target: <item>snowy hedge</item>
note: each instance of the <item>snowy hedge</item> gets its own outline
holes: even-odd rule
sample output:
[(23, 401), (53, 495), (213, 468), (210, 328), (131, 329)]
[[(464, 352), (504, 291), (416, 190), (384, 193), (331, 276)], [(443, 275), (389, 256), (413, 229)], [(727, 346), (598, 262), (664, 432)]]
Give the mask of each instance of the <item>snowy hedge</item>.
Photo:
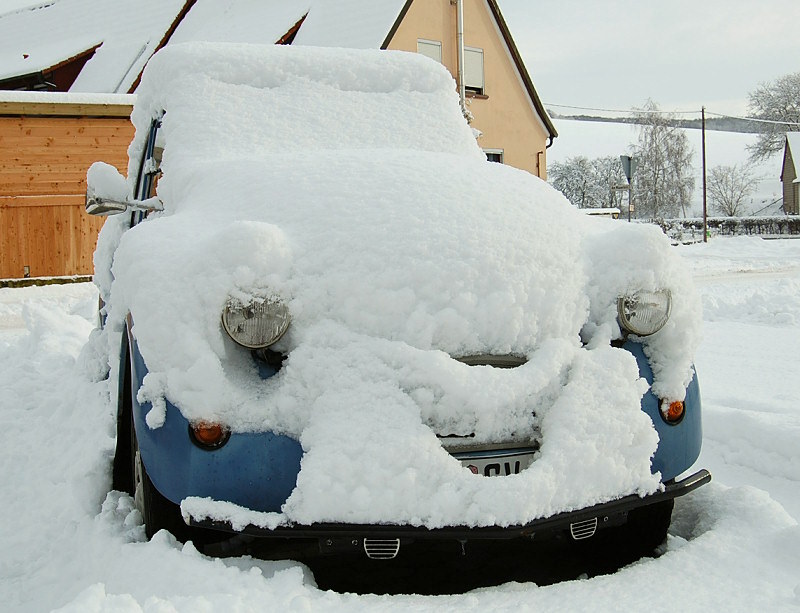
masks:
[[(800, 216), (779, 216), (749, 217), (707, 217), (707, 226), (711, 235), (736, 236), (781, 236), (800, 235)], [(671, 239), (683, 242), (691, 242), (703, 239), (703, 218), (687, 218), (685, 219), (667, 219), (654, 221)]]

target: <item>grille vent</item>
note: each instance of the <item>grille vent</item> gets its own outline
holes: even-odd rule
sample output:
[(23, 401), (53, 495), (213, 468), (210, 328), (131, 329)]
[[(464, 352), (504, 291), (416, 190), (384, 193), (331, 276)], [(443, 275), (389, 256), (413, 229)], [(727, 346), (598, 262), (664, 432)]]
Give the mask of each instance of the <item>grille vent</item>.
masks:
[(591, 519), (573, 523), (570, 524), (570, 531), (571, 535), (574, 540), (583, 540), (592, 537), (596, 531), (598, 523), (598, 519), (596, 517)]
[(364, 550), (368, 558), (378, 560), (388, 560), (396, 557), (400, 548), (400, 539), (373, 539), (365, 538), (363, 541)]

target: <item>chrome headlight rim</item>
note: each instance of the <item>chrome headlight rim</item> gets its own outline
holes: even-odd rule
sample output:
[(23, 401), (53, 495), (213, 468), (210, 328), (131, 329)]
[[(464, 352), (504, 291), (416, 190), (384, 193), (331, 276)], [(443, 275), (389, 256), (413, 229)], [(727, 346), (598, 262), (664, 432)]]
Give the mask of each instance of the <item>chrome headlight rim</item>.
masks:
[(623, 330), (636, 336), (645, 337), (656, 333), (662, 329), (670, 319), (672, 307), (672, 292), (668, 289), (659, 289), (655, 290), (638, 290), (619, 297), (617, 303), (618, 320)]
[(247, 301), (229, 295), (222, 312), (221, 317), (223, 328), (232, 340), (243, 347), (253, 350), (267, 348), (281, 339), (288, 329), (291, 319), (286, 302), (279, 296), (274, 295), (266, 297), (255, 297)]

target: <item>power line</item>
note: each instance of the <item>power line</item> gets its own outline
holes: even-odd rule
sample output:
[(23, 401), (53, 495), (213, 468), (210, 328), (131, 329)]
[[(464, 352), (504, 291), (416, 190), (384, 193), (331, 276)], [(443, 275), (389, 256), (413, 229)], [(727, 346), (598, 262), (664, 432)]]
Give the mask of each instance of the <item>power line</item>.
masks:
[(745, 121), (778, 125), (795, 126), (800, 126), (800, 122), (768, 120), (750, 117), (742, 117), (715, 113), (707, 110), (706, 113), (718, 117), (735, 119)]
[(626, 110), (616, 109), (609, 109), (577, 106), (547, 103), (543, 103), (547, 107), (553, 107), (593, 111), (605, 112), (624, 113), (629, 114), (633, 112), (638, 113), (661, 114), (685, 114), (700, 113), (700, 110), (682, 111), (656, 110), (624, 109)]
[[(700, 114), (701, 110), (655, 110), (633, 109), (612, 109), (592, 107), (587, 107), (549, 103), (544, 103), (546, 107), (550, 107), (599, 112), (619, 113), (628, 115), (635, 114), (661, 114), (666, 115), (689, 114)], [(720, 118), (726, 118), (757, 123), (764, 123), (769, 124), (800, 127), (800, 122), (786, 121), (780, 121), (738, 116), (718, 113), (706, 110), (706, 113)]]

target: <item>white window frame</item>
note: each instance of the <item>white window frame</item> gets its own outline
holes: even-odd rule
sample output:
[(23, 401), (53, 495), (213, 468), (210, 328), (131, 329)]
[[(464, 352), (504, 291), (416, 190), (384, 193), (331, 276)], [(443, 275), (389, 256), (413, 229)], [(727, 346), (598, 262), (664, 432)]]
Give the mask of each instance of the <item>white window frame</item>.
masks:
[[(426, 39), (417, 39), (417, 53), (430, 58), (442, 64), (442, 45), (441, 41), (437, 41)], [(434, 51), (438, 49), (438, 53)], [(431, 53), (425, 51), (427, 51), (433, 52)]]
[(504, 149), (490, 148), (486, 148), (482, 150), (488, 156), (488, 154), (499, 155), (500, 157), (499, 163), (504, 163)]

